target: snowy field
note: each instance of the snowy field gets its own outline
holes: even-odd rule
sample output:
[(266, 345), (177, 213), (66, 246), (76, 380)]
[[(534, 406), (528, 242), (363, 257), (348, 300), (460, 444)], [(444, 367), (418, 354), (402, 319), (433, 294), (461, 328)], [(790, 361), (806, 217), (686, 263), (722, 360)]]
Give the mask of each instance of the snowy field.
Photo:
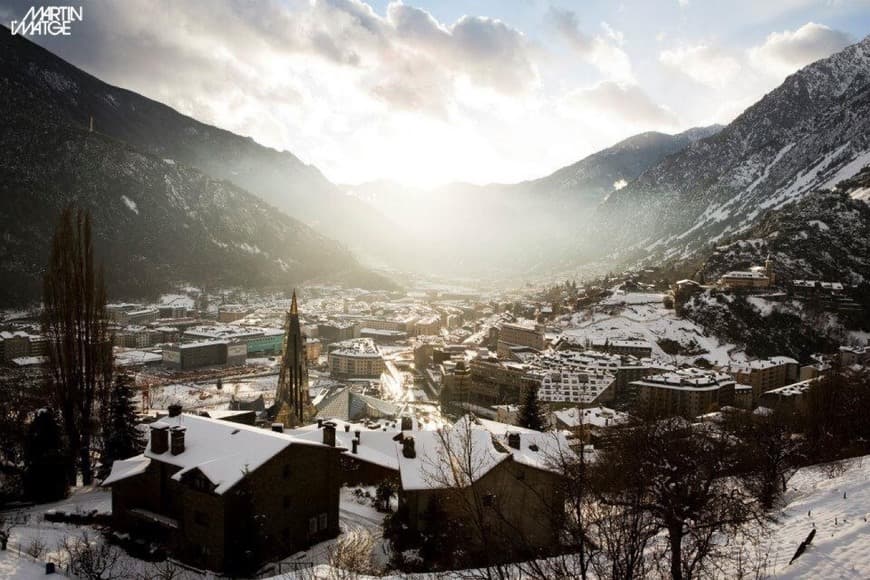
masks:
[(246, 379), (224, 379), (220, 390), (216, 387), (216, 382), (201, 384), (187, 383), (175, 384), (153, 387), (151, 394), (151, 407), (157, 409), (164, 409), (174, 403), (179, 403), (186, 409), (198, 409), (205, 410), (226, 408), (233, 396), (245, 398), (252, 398), (262, 393), (268, 405), (272, 400), (277, 386), (278, 374)]
[[(701, 327), (689, 320), (678, 317), (673, 310), (665, 309), (660, 300), (656, 302), (627, 304), (603, 304), (585, 312), (575, 314), (563, 333), (583, 340), (608, 339), (612, 340), (625, 339), (639, 339), (648, 341), (652, 347), (653, 357), (672, 361), (676, 363), (690, 363), (700, 357), (705, 358), (715, 365), (726, 365), (732, 361), (741, 361), (746, 359), (744, 353), (737, 351), (735, 345), (721, 342), (714, 336), (706, 336)], [(665, 353), (657, 344), (662, 339), (673, 340), (688, 348), (697, 347), (708, 354), (682, 355), (672, 356)], [(661, 295), (641, 294), (629, 294), (628, 296), (648, 297)], [(620, 296), (612, 296), (613, 300)]]
[[(870, 578), (870, 477), (870, 456), (839, 463), (843, 471), (817, 466), (802, 469), (789, 480), (786, 498), (787, 504), (781, 511), (770, 538), (769, 554), (771, 578), (792, 579), (817, 578), (821, 579)], [(814, 527), (817, 531), (813, 541), (804, 554), (792, 564), (788, 564), (799, 545)]]
[(621, 290), (615, 290), (611, 295), (603, 299), (600, 303), (608, 305), (621, 304), (633, 305), (638, 304), (656, 304), (661, 305), (665, 295), (661, 293), (649, 293), (631, 292), (627, 293)]

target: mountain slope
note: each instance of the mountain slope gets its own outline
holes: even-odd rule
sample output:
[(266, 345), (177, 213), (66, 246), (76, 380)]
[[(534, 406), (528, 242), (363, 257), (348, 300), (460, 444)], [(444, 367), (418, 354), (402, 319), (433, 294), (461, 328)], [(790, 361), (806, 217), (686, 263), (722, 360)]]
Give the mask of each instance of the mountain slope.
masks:
[(795, 201), (814, 189), (829, 187), (854, 174), (870, 162), (870, 37), (832, 56), (812, 64), (795, 73), (715, 136), (695, 143), (642, 174), (637, 180), (610, 196), (597, 213), (593, 239), (600, 244), (599, 255), (613, 254), (626, 262), (692, 255), (704, 246), (750, 227), (766, 210), (780, 207)]
[(517, 184), (513, 187), (528, 194), (534, 194), (552, 198), (563, 196), (575, 197), (591, 205), (596, 205), (603, 200), (608, 193), (634, 179), (649, 168), (656, 165), (668, 156), (684, 149), (695, 142), (715, 134), (723, 128), (719, 124), (706, 127), (698, 127), (673, 135), (656, 132), (647, 132), (630, 137), (610, 147), (589, 156), (569, 166), (564, 167), (545, 177)]
[(801, 201), (767, 213), (753, 226), (739, 236), (716, 248), (704, 263), (703, 274), (705, 279), (712, 280), (729, 271), (763, 263), (769, 255), (779, 280), (816, 279), (841, 282), (852, 285), (870, 282), (870, 205), (860, 199), (863, 191), (870, 191), (870, 167), (853, 178), (842, 182), (832, 191), (815, 191), (805, 196)]
[[(42, 99), (16, 81), (5, 52), (0, 52), (3, 82), (0, 86), (3, 121), (0, 131), (0, 228), (0, 303), (20, 303), (38, 299), (50, 240), (60, 209), (71, 202), (92, 212), (97, 255), (104, 261), (110, 292), (117, 296), (140, 296), (163, 289), (170, 281), (285, 288), (311, 278), (380, 284), (386, 282), (362, 269), (347, 249), (236, 186), (174, 161), (153, 156), (97, 132), (90, 133), (68, 117), (68, 111)], [(41, 72), (42, 77), (63, 86), (50, 70)]]
[(461, 183), (451, 184), (429, 191), (415, 189), (388, 182), (378, 182), (346, 187), (354, 195), (371, 203), (380, 211), (417, 234), (415, 244), (427, 258), (430, 265), (450, 272), (463, 271), (470, 274), (493, 272), (506, 275), (543, 273), (557, 264), (577, 259), (579, 232), (583, 231), (593, 210), (619, 181), (630, 181), (650, 167), (699, 140), (716, 133), (720, 126), (693, 129), (676, 135), (650, 132), (633, 136), (542, 178), (514, 184), (492, 184), (480, 186)]
[(27, 92), (32, 98), (59, 110), (72, 122), (86, 128), (92, 116), (95, 130), (160, 158), (168, 158), (198, 169), (216, 178), (227, 180), (259, 196), (265, 201), (351, 247), (388, 254), (390, 246), (384, 239), (383, 231), (395, 232), (399, 229), (368, 205), (347, 195), (323, 176), (315, 167), (305, 164), (289, 152), (281, 152), (259, 145), (251, 139), (196, 121), (163, 104), (126, 90), (106, 84), (20, 36), (12, 36), (5, 27), (0, 32), (0, 75), (13, 83), (12, 90)]

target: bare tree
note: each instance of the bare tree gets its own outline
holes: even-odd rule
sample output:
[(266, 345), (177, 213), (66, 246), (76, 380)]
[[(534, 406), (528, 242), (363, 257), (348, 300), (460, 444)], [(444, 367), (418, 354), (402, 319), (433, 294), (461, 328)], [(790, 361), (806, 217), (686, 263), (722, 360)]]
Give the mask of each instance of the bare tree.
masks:
[(785, 491), (787, 480), (800, 464), (803, 456), (803, 448), (802, 441), (794, 436), (790, 427), (781, 413), (775, 412), (771, 414), (759, 415), (744, 413), (731, 413), (723, 425), (726, 431), (738, 438), (743, 449), (738, 458), (744, 481), (765, 510), (771, 510)]
[[(63, 210), (52, 243), (51, 256), (44, 280), (43, 304), (44, 308), (43, 329), (47, 337), (51, 376), (50, 381), (56, 407), (61, 414), (71, 454), (78, 457), (78, 464), (84, 484), (91, 484), (93, 476), (91, 451), (92, 447), (95, 403), (104, 397), (111, 382), (112, 366), (112, 353), (105, 309), (106, 295), (102, 272), (95, 268), (90, 216), (87, 212), (68, 207)], [(75, 484), (75, 466), (69, 474), (70, 484)]]
[(27, 518), (24, 514), (15, 512), (0, 512), (0, 551), (4, 551), (7, 549), (12, 530), (26, 521)]
[(617, 428), (618, 433), (604, 457), (614, 492), (603, 497), (610, 505), (647, 514), (656, 531), (666, 533), (667, 545), (662, 554), (663, 567), (674, 580), (691, 580), (707, 573), (723, 553), (721, 544), (716, 541), (719, 537), (733, 536), (751, 522), (761, 522), (763, 509), (734, 477), (737, 472), (736, 449), (734, 439), (704, 425), (694, 425), (682, 419), (673, 418), (657, 421), (641, 421)]
[(72, 575), (87, 580), (119, 580), (130, 578), (132, 570), (121, 549), (98, 540), (92, 539), (86, 531), (77, 537), (68, 537), (64, 539), (59, 548)]
[(364, 575), (376, 575), (378, 570), (373, 558), (375, 543), (374, 537), (368, 530), (356, 528), (348, 531), (340, 536), (328, 550), (329, 562), (332, 569), (332, 576), (338, 580), (349, 580)]
[(455, 565), (483, 565), (483, 575), (488, 578), (495, 577), (501, 578), (505, 575), (495, 558), (499, 551), (492, 522), (495, 512), (499, 511), (496, 504), (502, 500), (501, 494), (484, 493), (479, 486), (471, 485), (487, 470), (489, 461), (486, 448), (474, 444), (474, 430), (471, 420), (458, 421), (452, 428), (444, 428), (438, 431), (438, 456), (426, 458), (425, 477), (430, 485), (443, 499), (440, 503), (452, 505), (462, 516), (461, 521), (451, 521), (451, 526), (460, 546), (465, 548), (464, 559), (459, 549), (454, 553), (461, 558), (451, 563)]
[[(480, 567), (470, 575), (488, 578), (506, 578), (518, 575), (528, 578), (550, 578), (563, 575), (560, 571), (574, 568), (575, 558), (556, 558), (562, 552), (561, 531), (565, 512), (564, 490), (552, 482), (559, 479), (559, 473), (541, 479), (507, 455), (509, 449), (494, 439), (490, 433), (476, 426), (470, 415), (451, 427), (440, 430), (437, 435), (437, 452), (424, 458), (427, 483), (450, 511), (446, 519), (451, 539), (459, 545), (455, 551), (463, 556), (453, 562), (454, 566)], [(543, 449), (539, 449), (542, 469), (546, 466)], [(539, 435), (540, 441), (553, 434)]]
[(136, 575), (138, 580), (182, 580), (193, 579), (193, 576), (185, 569), (177, 565), (172, 561), (168, 559), (158, 562), (151, 563), (146, 570), (140, 572)]

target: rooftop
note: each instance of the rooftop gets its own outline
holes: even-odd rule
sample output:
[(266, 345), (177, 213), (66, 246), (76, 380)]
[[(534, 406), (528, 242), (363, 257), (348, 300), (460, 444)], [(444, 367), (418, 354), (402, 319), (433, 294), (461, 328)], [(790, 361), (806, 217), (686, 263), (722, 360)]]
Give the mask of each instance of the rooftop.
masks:
[(168, 428), (185, 427), (185, 447), (183, 452), (173, 456), (170, 450), (160, 454), (152, 452), (150, 439), (142, 455), (114, 464), (110, 475), (102, 485), (107, 485), (142, 472), (148, 467), (146, 461), (158, 460), (182, 468), (171, 477), (177, 481), (187, 472), (197, 469), (215, 485), (215, 493), (221, 495), (242, 480), (246, 471), (254, 471), (287, 447), (294, 444), (323, 446), (322, 444), (261, 428), (188, 414), (182, 414), (175, 417), (168, 417), (150, 425), (152, 429), (164, 427)]

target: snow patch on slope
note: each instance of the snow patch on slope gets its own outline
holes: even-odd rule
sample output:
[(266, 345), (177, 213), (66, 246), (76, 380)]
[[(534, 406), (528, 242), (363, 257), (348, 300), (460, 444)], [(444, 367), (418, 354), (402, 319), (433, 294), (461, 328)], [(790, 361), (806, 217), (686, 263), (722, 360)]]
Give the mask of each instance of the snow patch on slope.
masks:
[(139, 212), (138, 207), (136, 203), (125, 195), (122, 195), (121, 198), (125, 205), (138, 216)]

